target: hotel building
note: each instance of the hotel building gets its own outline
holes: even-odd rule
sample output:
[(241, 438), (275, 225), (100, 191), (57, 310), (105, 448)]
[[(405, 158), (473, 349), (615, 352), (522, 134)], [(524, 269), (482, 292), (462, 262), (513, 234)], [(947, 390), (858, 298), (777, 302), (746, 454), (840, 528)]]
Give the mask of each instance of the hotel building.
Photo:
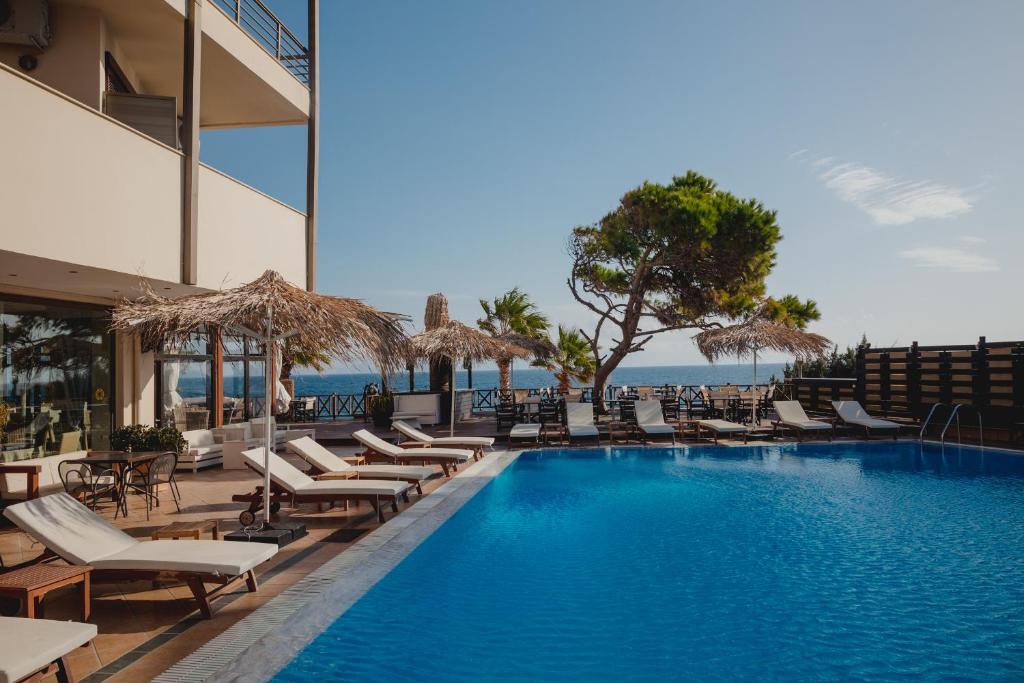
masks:
[[(302, 42), (259, 0), (0, 0), (0, 317), (0, 461), (107, 446), (111, 429), (126, 423), (171, 424), (185, 430), (260, 414), (264, 370), (255, 343), (210, 331), (177, 348), (143, 349), (135, 338), (108, 333), (110, 307), (120, 298), (138, 295), (141, 276), (161, 295), (177, 296), (244, 283), (273, 268), (290, 281), (313, 289), (315, 281), (317, 155), (317, 0), (308, 0), (308, 37)], [(304, 124), (308, 130), (306, 211), (289, 206), (202, 162), (199, 152), (200, 130)]]

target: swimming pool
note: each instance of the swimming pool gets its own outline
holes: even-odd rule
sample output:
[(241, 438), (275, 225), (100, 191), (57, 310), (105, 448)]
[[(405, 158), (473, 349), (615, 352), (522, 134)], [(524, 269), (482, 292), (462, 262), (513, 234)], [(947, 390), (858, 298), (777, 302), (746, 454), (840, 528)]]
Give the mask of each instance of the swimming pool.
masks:
[(527, 452), (510, 465), (294, 659), (275, 681), (485, 680), (901, 679), (1020, 680), (1024, 673), (1024, 456), (954, 449), (921, 451), (917, 443), (875, 443), (729, 448), (627, 448)]

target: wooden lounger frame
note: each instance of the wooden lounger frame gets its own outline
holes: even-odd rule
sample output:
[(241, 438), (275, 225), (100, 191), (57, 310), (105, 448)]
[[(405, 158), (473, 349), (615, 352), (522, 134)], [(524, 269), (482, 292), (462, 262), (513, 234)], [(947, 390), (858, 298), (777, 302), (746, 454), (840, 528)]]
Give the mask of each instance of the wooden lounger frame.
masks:
[[(108, 581), (112, 582), (129, 581), (155, 581), (160, 577), (174, 577), (189, 587), (198, 605), (199, 611), (206, 620), (212, 618), (212, 602), (245, 583), (249, 592), (256, 592), (259, 586), (253, 569), (236, 576), (226, 576), (217, 574), (168, 570), (99, 569), (93, 569), (92, 580), (98, 582)], [(205, 583), (219, 584), (212, 590), (208, 590)]]
[[(228, 576), (211, 573), (173, 570), (127, 569), (114, 569), (94, 568), (89, 576), (94, 583), (145, 581), (155, 582), (159, 578), (173, 578), (188, 586), (192, 593), (202, 616), (207, 619), (212, 619), (212, 603), (244, 582), (250, 592), (257, 592), (258, 583), (253, 569), (236, 576)], [(62, 557), (47, 547), (41, 556), (16, 566), (19, 567), (52, 561)], [(219, 584), (212, 590), (206, 590), (206, 583)]]
[(18, 683), (36, 683), (53, 678), (59, 683), (72, 683), (76, 680), (73, 675), (67, 661), (68, 653), (52, 662), (45, 667), (23, 679), (19, 679)]
[[(780, 429), (788, 429), (796, 432), (798, 442), (802, 441), (804, 433), (823, 433), (825, 429), (807, 429), (792, 425), (786, 424), (780, 420), (773, 421), (773, 435), (777, 433)], [(834, 440), (835, 432), (835, 424), (833, 423), (828, 431), (828, 438), (831, 443)]]
[[(373, 508), (380, 523), (386, 522), (381, 502), (390, 503), (393, 512), (398, 514), (398, 496), (383, 494), (329, 494), (325, 493), (305, 494), (300, 491), (293, 493), (272, 482), (270, 496), (271, 504), (277, 503), (279, 505), (288, 504), (293, 506), (302, 503), (333, 504), (340, 501), (345, 502), (352, 501), (358, 503), (362, 501), (368, 501)], [(254, 514), (263, 509), (263, 502), (264, 486), (257, 486), (253, 492), (244, 494), (236, 494), (232, 496), (232, 501), (249, 503), (248, 511)], [(409, 502), (407, 491), (401, 494), (403, 502)]]
[(893, 440), (898, 440), (899, 431), (904, 425), (897, 424), (892, 427), (870, 427), (866, 425), (858, 424), (845, 421), (841, 417), (839, 418), (843, 425), (849, 428), (860, 429), (864, 430), (865, 437), (866, 441), (871, 439), (872, 430), (880, 432), (891, 431)]
[[(720, 432), (713, 427), (702, 424), (698, 421), (696, 424), (697, 440), (701, 440), (701, 428), (705, 429), (712, 433), (714, 442), (717, 446), (720, 435), (730, 436), (737, 435), (741, 432), (732, 431), (728, 432)], [(744, 444), (748, 443), (749, 431), (747, 430), (742, 431)]]

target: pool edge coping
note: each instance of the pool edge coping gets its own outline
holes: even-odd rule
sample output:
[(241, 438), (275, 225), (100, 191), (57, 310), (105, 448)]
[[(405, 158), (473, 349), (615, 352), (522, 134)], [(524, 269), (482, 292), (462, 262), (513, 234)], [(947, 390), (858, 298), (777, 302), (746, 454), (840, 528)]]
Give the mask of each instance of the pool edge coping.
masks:
[(467, 502), (518, 458), (523, 450), (494, 451), (459, 473), (392, 519), (370, 532), (247, 615), (153, 679), (157, 683), (224, 683), (242, 681), (269, 681), (327, 627), (341, 616)]

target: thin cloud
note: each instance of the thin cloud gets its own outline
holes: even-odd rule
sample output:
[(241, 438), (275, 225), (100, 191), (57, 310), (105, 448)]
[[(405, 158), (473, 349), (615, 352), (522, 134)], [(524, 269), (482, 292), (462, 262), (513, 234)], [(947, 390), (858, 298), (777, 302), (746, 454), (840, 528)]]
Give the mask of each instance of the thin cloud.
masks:
[(900, 252), (901, 257), (910, 261), (917, 267), (934, 268), (956, 272), (970, 273), (995, 272), (1000, 270), (998, 263), (991, 258), (960, 248), (938, 247), (921, 247)]
[(853, 162), (838, 162), (835, 158), (827, 156), (811, 162), (812, 167), (823, 169), (817, 177), (842, 200), (852, 204), (866, 213), (878, 225), (903, 225), (922, 219), (949, 218), (969, 212), (972, 208), (974, 199), (963, 189), (927, 180), (900, 180), (870, 166)]
[(978, 245), (983, 244), (987, 242), (987, 240), (981, 237), (973, 235), (964, 235), (959, 238), (962, 243), (973, 245)]

